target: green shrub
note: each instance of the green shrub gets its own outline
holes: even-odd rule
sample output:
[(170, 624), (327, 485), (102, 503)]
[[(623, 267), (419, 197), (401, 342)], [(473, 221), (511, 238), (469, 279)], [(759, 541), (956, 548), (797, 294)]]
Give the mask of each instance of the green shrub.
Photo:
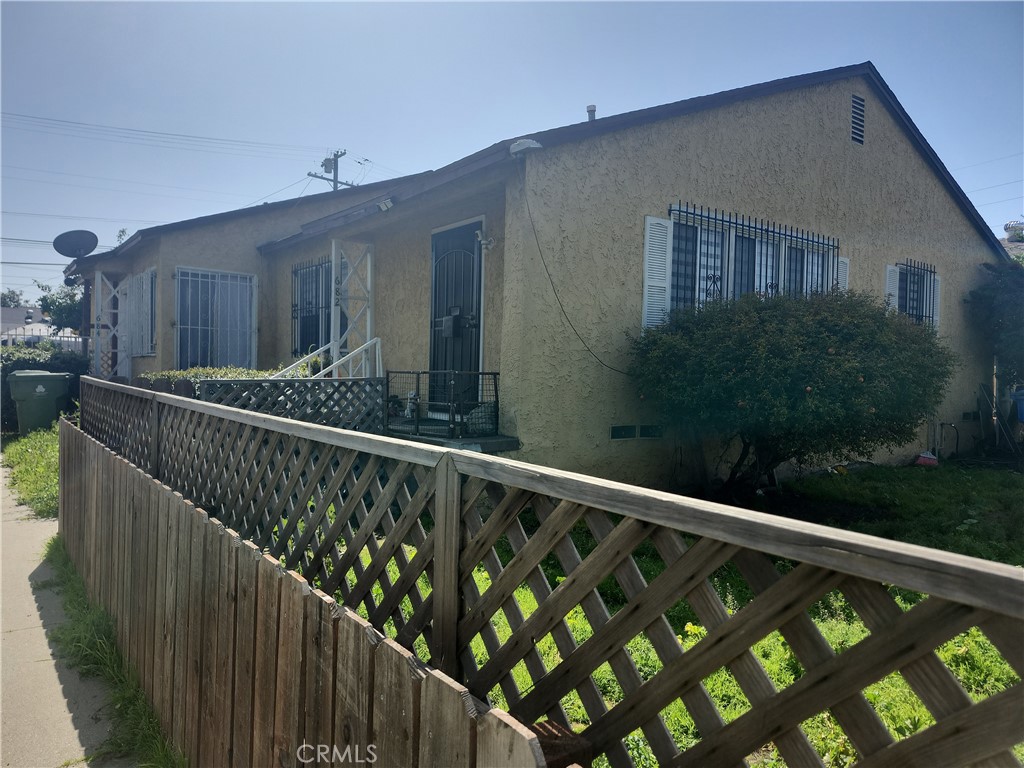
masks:
[(227, 366), (225, 367), (197, 367), (184, 370), (171, 370), (141, 373), (138, 377), (151, 382), (160, 379), (165, 379), (172, 383), (184, 380), (190, 381), (198, 391), (200, 379), (261, 379), (270, 377), (280, 369), (259, 370), (237, 367)]
[(718, 438), (728, 445), (737, 442), (739, 449), (726, 485), (755, 485), (761, 477), (785, 461), (821, 462), (869, 455), (879, 448), (899, 446), (912, 440), (919, 425), (940, 405), (955, 359), (929, 326), (917, 325), (868, 294), (835, 291), (808, 297), (779, 296), (765, 299), (749, 293), (735, 302), (712, 302), (693, 310), (675, 312), (664, 325), (647, 329), (633, 341), (631, 371), (642, 396), (653, 400), (668, 421), (694, 431), (700, 439)]
[(985, 281), (977, 288), (971, 291), (967, 305), (968, 317), (991, 349), (998, 362), (997, 374), (1002, 385), (1012, 387), (1024, 384), (1024, 265), (1013, 262), (996, 265), (984, 264), (987, 271)]
[(2, 426), (5, 431), (17, 428), (15, 404), (11, 397), (7, 379), (10, 373), (20, 370), (38, 370), (50, 372), (65, 372), (73, 374), (69, 386), (69, 401), (79, 400), (79, 377), (89, 371), (89, 360), (87, 356), (80, 353), (59, 348), (52, 341), (44, 341), (34, 348), (18, 344), (0, 349), (0, 412), (2, 412)]

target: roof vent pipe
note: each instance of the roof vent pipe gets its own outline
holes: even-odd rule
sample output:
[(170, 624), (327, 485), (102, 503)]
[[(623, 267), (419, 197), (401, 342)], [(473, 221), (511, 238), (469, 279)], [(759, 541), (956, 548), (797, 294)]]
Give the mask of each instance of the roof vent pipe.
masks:
[(588, 105), (587, 107), (588, 121), (594, 121), (596, 118), (596, 105)]

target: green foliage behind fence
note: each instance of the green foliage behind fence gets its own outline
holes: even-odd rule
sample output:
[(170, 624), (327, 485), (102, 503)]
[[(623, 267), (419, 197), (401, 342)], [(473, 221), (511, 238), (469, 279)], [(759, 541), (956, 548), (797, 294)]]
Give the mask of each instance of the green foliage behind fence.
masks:
[(63, 372), (72, 373), (69, 390), (69, 399), (76, 402), (79, 397), (79, 376), (89, 371), (89, 358), (81, 353), (62, 349), (51, 343), (45, 341), (34, 347), (15, 345), (3, 348), (0, 352), (0, 411), (2, 415), (2, 427), (6, 431), (15, 429), (17, 425), (15, 403), (11, 397), (7, 379), (10, 373), (20, 370), (38, 370), (57, 373)]

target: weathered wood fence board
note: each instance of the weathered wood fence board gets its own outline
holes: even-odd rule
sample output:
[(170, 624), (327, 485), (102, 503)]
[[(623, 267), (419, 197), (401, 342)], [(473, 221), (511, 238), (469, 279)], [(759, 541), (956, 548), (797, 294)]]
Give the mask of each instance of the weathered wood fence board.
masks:
[[(328, 428), (83, 378), (82, 431), (156, 477), (196, 507), (190, 539), (178, 528), (177, 557), (187, 554), (193, 570), (175, 572), (173, 610), (190, 623), (185, 638), (176, 626), (173, 679), (151, 683), (184, 691), (172, 703), (171, 730), (198, 751), (190, 706), (206, 700), (198, 687), (223, 641), (190, 637), (211, 593), (235, 610), (235, 633), (234, 709), (253, 721), (249, 741), (231, 729), (231, 756), (262, 765), (281, 758), (282, 743), (330, 731), (335, 746), (365, 746), (394, 718), (413, 718), (406, 730), (389, 734), (382, 762), (437, 761), (434, 716), (452, 693), (438, 694), (416, 664), (427, 662), (467, 689), (474, 702), (497, 698), (545, 738), (518, 743), (508, 717), (477, 709), (462, 717), (469, 740), (449, 739), (480, 765), (500, 754), (525, 756), (569, 728), (581, 733), (612, 766), (629, 766), (638, 743), (664, 765), (723, 760), (736, 765), (757, 751), (774, 750), (791, 766), (823, 763), (803, 730), (809, 718), (827, 715), (860, 761), (912, 760), (946, 742), (969, 763), (1017, 765), (1010, 748), (1024, 740), (1022, 732), (991, 739), (976, 713), (1012, 710), (1024, 696), (1019, 679), (1004, 693), (975, 702), (935, 651), (964, 630), (978, 628), (1020, 677), (1024, 663), (1024, 578), (1017, 568), (502, 459)], [(109, 550), (127, 557), (124, 598), (113, 585), (113, 602), (131, 610), (125, 641), (159, 655), (167, 646), (137, 638), (147, 625), (143, 551), (155, 540), (155, 557), (168, 561), (173, 543), (129, 502), (123, 510), (127, 529)], [(96, 538), (111, 528), (98, 510), (103, 480), (82, 468), (97, 460), (92, 441), (61, 447), (71, 472), (60, 499), (75, 515), (60, 524), (80, 540), (83, 572), (102, 582)], [(898, 735), (864, 691), (890, 675), (902, 678), (930, 715), (913, 736)], [(204, 577), (203, 557), (223, 560), (226, 549), (205, 550), (206, 514), (269, 553), (256, 562), (237, 545), (234, 592)], [(837, 599), (860, 617), (868, 634), (849, 648), (833, 649), (809, 616), (814, 605)], [(754, 645), (780, 635), (803, 675), (785, 686), (768, 674)], [(725, 718), (707, 680), (722, 668), (732, 675), (749, 704), (745, 712)], [(740, 576), (750, 592), (728, 608), (710, 578), (727, 568)], [(693, 612), (707, 634), (685, 643), (667, 617), (681, 607)], [(701, 740), (684, 748), (669, 724), (681, 713), (695, 724)], [(910, 611), (895, 602), (889, 586), (921, 593)], [(306, 582), (301, 609), (288, 601), (299, 580), (281, 567), (295, 568)], [(134, 468), (124, 495), (138, 499), (145, 493)], [(307, 711), (285, 723), (281, 700)], [(660, 560), (660, 571), (645, 578), (640, 554), (648, 564)], [(385, 682), (395, 693), (386, 705), (375, 696)], [(223, 754), (221, 740), (206, 749)]]
[[(194, 766), (299, 766), (319, 748), (368, 764), (412, 766), (420, 755), (438, 755), (432, 764), (446, 764), (445, 751), (457, 747), (461, 766), (536, 766), (544, 763), (488, 762), (476, 759), (477, 709), (487, 709), (480, 701), (467, 710), (468, 691), (455, 682), (422, 666), (413, 654), (377, 632), (366, 622), (249, 542), (68, 423), (61, 422), (62, 489), (60, 527), (73, 560), (85, 578), (90, 596), (112, 616), (126, 663), (134, 670), (166, 733)], [(516, 754), (538, 751), (536, 736), (526, 730), (506, 738)], [(444, 742), (421, 744), (424, 732)], [(420, 702), (426, 690), (428, 709)]]

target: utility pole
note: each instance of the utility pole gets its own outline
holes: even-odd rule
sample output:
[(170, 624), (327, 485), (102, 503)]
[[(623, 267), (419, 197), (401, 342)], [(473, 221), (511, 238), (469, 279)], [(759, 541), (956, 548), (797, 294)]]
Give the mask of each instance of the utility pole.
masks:
[(338, 180), (338, 160), (348, 153), (344, 150), (335, 150), (333, 153), (322, 161), (321, 166), (325, 172), (332, 173), (332, 178), (309, 172), (307, 176), (327, 181), (333, 185), (333, 190), (336, 191), (342, 186), (354, 187), (356, 185), (352, 183)]

